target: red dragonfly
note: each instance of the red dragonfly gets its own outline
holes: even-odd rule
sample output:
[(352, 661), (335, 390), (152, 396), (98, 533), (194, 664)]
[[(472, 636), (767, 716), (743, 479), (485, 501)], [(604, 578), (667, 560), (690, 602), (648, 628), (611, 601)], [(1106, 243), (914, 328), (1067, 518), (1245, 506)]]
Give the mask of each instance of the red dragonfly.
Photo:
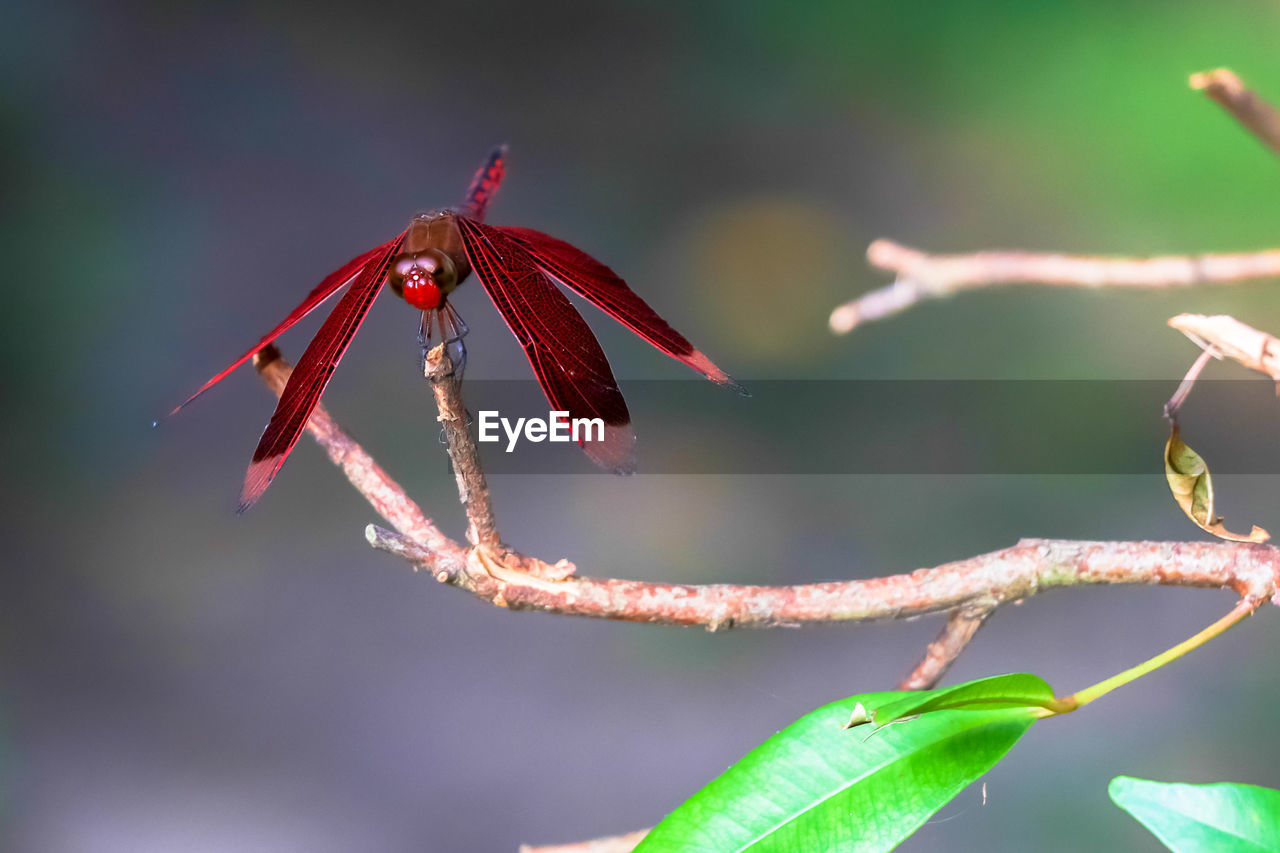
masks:
[(254, 453), (243, 484), (239, 510), (244, 511), (260, 498), (298, 441), (331, 376), (384, 284), (422, 314), (420, 338), (425, 348), (435, 324), (447, 344), (460, 340), (466, 329), (447, 298), (473, 271), (519, 342), (553, 411), (568, 411), (571, 418), (601, 418), (605, 425), (604, 440), (581, 443), (585, 452), (595, 463), (620, 475), (635, 471), (634, 437), (627, 408), (602, 348), (578, 312), (552, 282), (556, 281), (578, 293), (663, 352), (722, 384), (744, 393), (743, 389), (662, 319), (609, 268), (565, 242), (530, 228), (483, 225), (484, 215), (505, 173), (505, 145), (495, 149), (475, 176), (460, 207), (416, 215), (403, 233), (356, 257), (327, 276), (283, 321), (175, 409), (175, 413), (220, 381), (345, 286), (346, 291), (298, 361)]

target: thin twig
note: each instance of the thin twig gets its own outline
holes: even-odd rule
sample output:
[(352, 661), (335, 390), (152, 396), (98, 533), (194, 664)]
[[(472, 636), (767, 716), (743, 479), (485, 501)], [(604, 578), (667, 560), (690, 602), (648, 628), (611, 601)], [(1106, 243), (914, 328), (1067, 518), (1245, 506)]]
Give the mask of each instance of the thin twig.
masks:
[(995, 609), (993, 605), (979, 606), (957, 609), (951, 612), (937, 639), (928, 646), (925, 656), (912, 672), (899, 683), (898, 690), (925, 690), (936, 686), (975, 635), (987, 618)]
[(1176, 428), (1178, 423), (1177, 418), (1178, 413), (1195, 385), (1208, 362), (1215, 358), (1220, 359), (1224, 357), (1214, 348), (1208, 345), (1200, 354), (1184, 376), (1174, 393), (1166, 403), (1163, 410), (1164, 416)]
[(439, 412), (438, 419), (442, 425), (459, 493), (468, 521), (467, 539), (474, 546), (481, 546), (495, 551), (500, 549), (499, 535), (484, 474), (479, 462), (477, 449), (469, 434), (469, 417), (461, 396), (461, 387), (444, 345), (440, 344), (429, 351), (424, 362), (424, 374), (431, 386)]
[(897, 274), (895, 282), (837, 307), (828, 319), (833, 332), (845, 334), (864, 322), (884, 319), (925, 300), (948, 296), (959, 291), (1008, 284), (1040, 284), (1080, 287), (1121, 286), (1154, 289), (1210, 284), (1222, 284), (1280, 276), (1280, 249), (1248, 253), (1147, 257), (1094, 257), (1019, 251), (984, 251), (966, 254), (934, 255), (881, 238), (873, 242), (866, 251), (870, 265)]
[[(429, 548), (443, 559), (461, 563), (465, 558), (465, 548), (443, 534), (407, 494), (373, 459), (366, 451), (336, 424), (322, 405), (318, 405), (308, 421), (307, 429), (325, 450), (331, 461), (341, 469), (351, 483), (380, 515), (398, 531)], [(273, 344), (255, 354), (253, 363), (265, 383), (279, 397), (293, 371)]]
[(437, 581), (471, 590), (478, 597), (509, 609), (667, 625), (697, 625), (713, 631), (737, 627), (790, 627), (808, 623), (897, 619), (969, 607), (989, 607), (1031, 596), (1045, 589), (1086, 584), (1145, 584), (1234, 589), (1241, 597), (1272, 598), (1280, 581), (1280, 548), (1235, 543), (1171, 542), (1087, 542), (1060, 540), (1025, 540), (1012, 547), (933, 568), (875, 579), (785, 586), (671, 584), (576, 576), (554, 581), (473, 560), (460, 567), (439, 566), (431, 549), (371, 524), (365, 534), (372, 545), (418, 564), (432, 566)]
[(647, 834), (649, 830), (641, 830), (626, 834), (561, 845), (534, 846), (524, 845), (519, 846), (519, 853), (629, 853)]
[(1229, 112), (1241, 124), (1274, 152), (1280, 155), (1280, 111), (1246, 87), (1237, 75), (1229, 69), (1220, 68), (1210, 71), (1191, 75), (1189, 82), (1192, 88), (1202, 91)]
[(1280, 383), (1280, 339), (1252, 327), (1228, 315), (1211, 315), (1181, 314), (1169, 319), (1168, 325), (1181, 331), (1201, 348), (1232, 359), (1246, 367), (1263, 373)]
[[(867, 252), (870, 265), (896, 273), (895, 282), (834, 308), (828, 321), (833, 332), (843, 335), (863, 323), (884, 319), (925, 300), (947, 296), (962, 290), (1005, 284), (1028, 283), (1088, 287), (1117, 286), (1160, 288), (1229, 283), (1280, 276), (1280, 249), (1249, 253), (1133, 258), (1090, 257), (1015, 251), (990, 251), (951, 255), (932, 255), (884, 239), (873, 242)], [(1190, 85), (1210, 96), (1267, 146), (1280, 155), (1280, 112), (1245, 86), (1229, 68), (1191, 75)]]

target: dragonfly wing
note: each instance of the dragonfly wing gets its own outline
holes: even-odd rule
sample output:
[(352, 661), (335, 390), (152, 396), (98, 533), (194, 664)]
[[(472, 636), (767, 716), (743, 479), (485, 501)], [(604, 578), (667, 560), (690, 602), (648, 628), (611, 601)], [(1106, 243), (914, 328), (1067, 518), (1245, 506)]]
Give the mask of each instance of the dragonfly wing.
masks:
[(667, 323), (611, 269), (570, 244), (533, 229), (514, 227), (499, 227), (500, 231), (524, 248), (544, 271), (591, 302), (663, 352), (702, 373), (709, 379), (743, 393), (744, 389)]
[(480, 222), (483, 221), (488, 206), (496, 192), (505, 173), (506, 145), (500, 145), (493, 149), (485, 162), (475, 175), (465, 197), (465, 201), (459, 211), (462, 215)]
[(605, 425), (603, 441), (583, 441), (583, 450), (598, 464), (620, 475), (635, 472), (634, 437), (626, 404), (613, 376), (605, 354), (585, 321), (523, 248), (501, 230), (459, 216), (459, 224), (467, 257), (482, 285), (520, 343), (553, 410), (569, 412), (570, 418), (600, 418)]
[(377, 247), (351, 260), (325, 278), (287, 317), (251, 348), (226, 368), (211, 378), (192, 395), (168, 414), (174, 414), (193, 401), (207, 390), (222, 380), (256, 353), (298, 322), (354, 278), (387, 247), (389, 243)]
[(377, 296), (386, 277), (387, 271), (404, 238), (403, 234), (378, 248), (330, 314), (299, 360), (285, 387), (274, 413), (261, 438), (246, 474), (239, 509), (242, 513), (259, 499), (296, 444), (334, 371)]

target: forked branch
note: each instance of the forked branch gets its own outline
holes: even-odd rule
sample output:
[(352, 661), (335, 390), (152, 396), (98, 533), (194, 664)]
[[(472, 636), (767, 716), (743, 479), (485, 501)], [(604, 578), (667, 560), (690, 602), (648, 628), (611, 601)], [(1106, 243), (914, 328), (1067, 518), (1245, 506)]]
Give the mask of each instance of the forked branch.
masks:
[[(308, 421), (307, 429), (326, 452), (332, 462), (340, 468), (351, 483), (370, 504), (376, 512), (399, 532), (432, 549), (442, 561), (453, 563), (465, 561), (466, 549), (442, 533), (400, 486), (373, 459), (362, 447), (334, 422), (323, 405), (318, 405)], [(267, 345), (254, 356), (253, 364), (268, 388), (279, 398), (292, 372), (292, 366), (285, 362), (275, 345)]]
[[(811, 623), (895, 619), (963, 609), (970, 620), (1004, 602), (1023, 599), (1049, 588), (1085, 584), (1149, 584), (1232, 589), (1243, 598), (1261, 601), (1273, 597), (1280, 582), (1280, 549), (1249, 544), (1196, 542), (1084, 542), (1060, 540), (1024, 540), (1013, 547), (911, 573), (871, 579), (783, 586), (671, 584), (573, 576), (574, 567), (564, 560), (551, 564), (483, 543), (468, 548), (442, 534), (399, 486), (320, 408), (307, 427), (352, 483), (399, 532), (370, 525), (366, 534), (371, 544), (429, 570), (439, 582), (462, 588), (494, 604), (508, 608), (656, 624), (700, 626), (712, 631), (734, 627), (788, 627)], [(282, 388), (291, 370), (282, 360), (265, 353), (256, 363), (273, 391)], [(459, 474), (462, 501), (486, 493), (478, 465)], [(473, 443), (466, 429), (446, 432), (450, 442)], [(464, 458), (467, 450), (451, 447), (451, 458)], [(452, 378), (436, 376), (433, 383)]]
[[(970, 616), (1009, 601), (1026, 598), (1044, 589), (1082, 584), (1150, 584), (1233, 589), (1243, 598), (1264, 599), (1274, 597), (1280, 572), (1280, 548), (1234, 543), (1186, 542), (1072, 542), (1068, 540), (1026, 539), (1010, 548), (911, 573), (871, 579), (769, 587), (734, 584), (668, 584), (611, 578), (579, 578), (565, 560), (552, 564), (481, 544), (469, 548), (442, 534), (395, 481), (320, 408), (306, 427), (362, 495), (399, 533), (369, 525), (370, 544), (430, 570), (435, 579), (504, 607), (666, 625), (698, 625), (711, 630), (734, 628), (772, 628), (822, 622), (898, 619), (965, 608)], [(263, 379), (278, 393), (292, 370), (275, 352), (265, 352), (255, 361)], [(460, 477), (463, 500), (486, 492), (477, 467)], [(465, 429), (450, 433), (453, 441), (472, 443)]]
[[(865, 580), (784, 586), (663, 584), (608, 578), (575, 577), (568, 561), (551, 564), (502, 549), (455, 379), (438, 358), (428, 359), (426, 371), (439, 405), (473, 544), (469, 548), (445, 536), (376, 462), (318, 406), (307, 428), (373, 508), (399, 532), (368, 526), (369, 543), (430, 571), (437, 581), (464, 589), (498, 606), (580, 616), (674, 625), (699, 625), (713, 631), (733, 627), (793, 627), (809, 623), (893, 619), (943, 612), (951, 614), (941, 635), (903, 686), (909, 690), (932, 686), (958, 656), (986, 617), (1003, 603), (1025, 599), (1047, 588), (1085, 584), (1150, 584), (1233, 589), (1250, 610), (1267, 600), (1280, 604), (1280, 548), (1238, 543), (1080, 542), (1056, 540), (1025, 540), (1010, 548), (912, 573)], [(268, 385), (278, 396), (292, 371), (271, 346), (255, 357), (255, 365)], [(644, 833), (544, 850), (628, 851)]]
[[(307, 428), (373, 508), (398, 532), (368, 526), (369, 543), (430, 571), (435, 580), (467, 590), (497, 606), (579, 616), (708, 628), (800, 626), (807, 623), (891, 619), (946, 612), (949, 619), (919, 665), (900, 685), (903, 690), (933, 687), (998, 605), (1027, 598), (1047, 588), (1085, 584), (1152, 584), (1231, 589), (1242, 598), (1234, 613), (1248, 613), (1267, 600), (1280, 605), (1280, 548), (1246, 543), (1090, 542), (1027, 539), (1010, 548), (912, 573), (866, 580), (783, 586), (665, 584), (574, 576), (574, 566), (563, 559), (553, 565), (503, 548), (456, 378), (442, 347), (426, 359), (425, 371), (437, 403), (468, 524), (467, 546), (444, 535), (383, 469), (318, 406)], [(924, 300), (991, 285), (1029, 283), (1085, 287), (1170, 288), (1280, 276), (1280, 249), (1250, 253), (1144, 258), (1079, 257), (1057, 254), (994, 251), (955, 255), (933, 255), (880, 239), (868, 248), (869, 263), (896, 274), (894, 283), (834, 309), (829, 323), (836, 332), (847, 332), (863, 322), (888, 317)], [(1180, 315), (1169, 322), (1206, 348), (1280, 381), (1280, 340), (1228, 317)], [(1280, 113), (1248, 90), (1227, 70), (1193, 76), (1191, 83), (1217, 101), (1272, 150), (1280, 154)], [(254, 357), (264, 381), (279, 396), (292, 370), (270, 346)], [(581, 853), (630, 850), (644, 833), (540, 850)]]

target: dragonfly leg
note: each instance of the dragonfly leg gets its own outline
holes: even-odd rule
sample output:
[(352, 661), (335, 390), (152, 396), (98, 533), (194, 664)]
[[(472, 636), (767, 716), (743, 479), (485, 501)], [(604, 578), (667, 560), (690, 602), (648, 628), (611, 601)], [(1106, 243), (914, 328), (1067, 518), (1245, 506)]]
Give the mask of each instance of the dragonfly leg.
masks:
[(423, 349), (427, 349), (431, 338), (431, 326), (430, 311), (424, 310), (422, 313), (418, 335), (418, 342)]
[(450, 303), (446, 302), (444, 306), (437, 311), (444, 345), (454, 367), (454, 373), (461, 380), (466, 365), (467, 351), (464, 340), (469, 330), (464, 321)]
[(426, 367), (427, 354), (431, 346), (432, 332), (432, 316), (433, 312), (425, 309), (422, 313), (418, 335), (418, 342), (420, 346), (421, 354), (420, 369), (425, 373)]
[(422, 311), (418, 340), (421, 349), (423, 369), (425, 369), (427, 355), (432, 347), (436, 326), (440, 330), (441, 339), (452, 366), (452, 373), (461, 380), (465, 367), (467, 354), (464, 339), (469, 330), (451, 303), (446, 302), (442, 307)]

